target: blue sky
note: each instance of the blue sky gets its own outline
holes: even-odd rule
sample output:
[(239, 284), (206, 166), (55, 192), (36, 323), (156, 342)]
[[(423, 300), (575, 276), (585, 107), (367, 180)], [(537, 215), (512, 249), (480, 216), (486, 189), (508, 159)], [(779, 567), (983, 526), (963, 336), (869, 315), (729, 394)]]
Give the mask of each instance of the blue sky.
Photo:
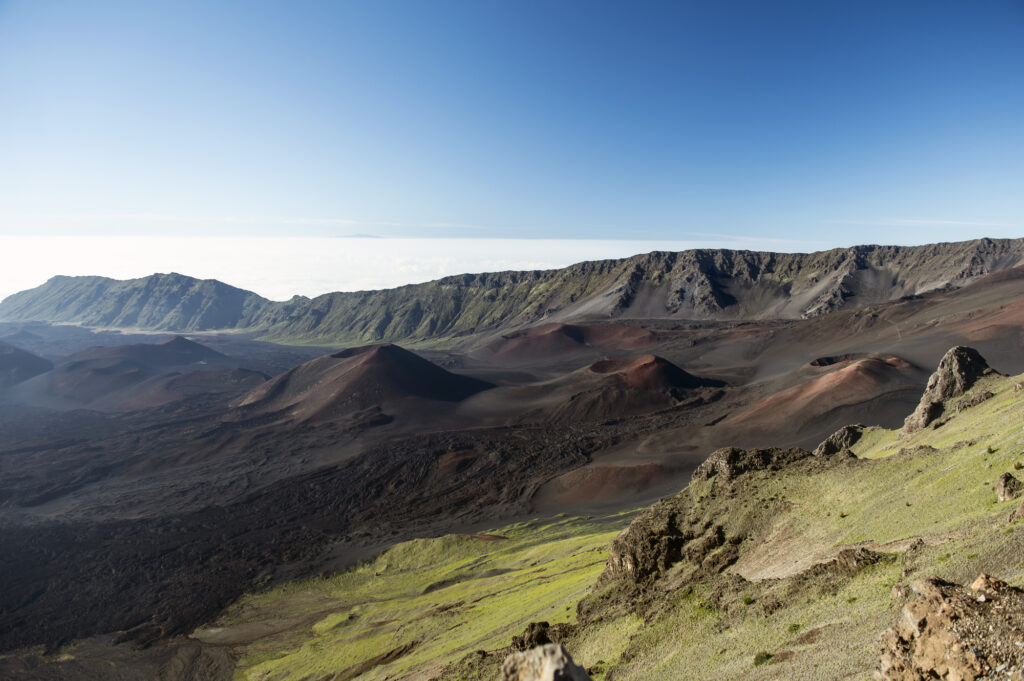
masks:
[(346, 235), (683, 240), (727, 239), (729, 245), (778, 239), (780, 244), (918, 243), (980, 236), (1024, 236), (1024, 2), (830, 2), (604, 2), (586, 1), (146, 2), (0, 1), (0, 234)]

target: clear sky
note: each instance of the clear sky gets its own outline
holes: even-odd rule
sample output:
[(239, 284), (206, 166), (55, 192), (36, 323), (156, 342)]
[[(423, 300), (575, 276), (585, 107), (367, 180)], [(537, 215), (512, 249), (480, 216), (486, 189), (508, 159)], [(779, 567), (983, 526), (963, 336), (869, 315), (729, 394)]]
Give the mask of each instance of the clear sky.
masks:
[(909, 243), (1024, 234), (1024, 1), (805, 1), (610, 2), (555, 0), (199, 2), (0, 0), (0, 234), (260, 235), (454, 237), (692, 240), (719, 238), (826, 243)]

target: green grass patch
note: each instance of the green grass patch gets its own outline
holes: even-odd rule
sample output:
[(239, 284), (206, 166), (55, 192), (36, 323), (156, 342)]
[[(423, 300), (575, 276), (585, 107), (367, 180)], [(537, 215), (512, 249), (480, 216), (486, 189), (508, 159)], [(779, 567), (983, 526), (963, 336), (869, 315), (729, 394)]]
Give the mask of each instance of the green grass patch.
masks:
[[(1011, 471), (1024, 454), (1024, 398), (1012, 392), (1017, 378), (986, 378), (972, 391), (991, 390), (995, 397), (957, 413), (953, 404), (943, 426), (906, 436), (894, 431), (872, 428), (853, 449), (863, 461), (850, 461), (812, 472), (799, 466), (776, 471), (747, 474), (742, 493), (722, 506), (715, 520), (729, 530), (743, 525), (744, 513), (764, 507), (765, 500), (782, 499), (762, 537), (769, 549), (747, 564), (753, 567), (772, 556), (782, 556), (780, 567), (796, 552), (814, 556), (817, 563), (844, 547), (873, 542), (891, 558), (865, 567), (852, 577), (806, 582), (796, 576), (751, 582), (722, 576), (703, 579), (661, 611), (662, 615), (637, 632), (627, 651), (627, 662), (615, 669), (615, 679), (696, 678), (709, 679), (870, 678), (877, 661), (874, 648), (880, 634), (896, 618), (914, 580), (933, 575), (966, 584), (985, 571), (1015, 584), (1024, 581), (1024, 522), (1007, 526), (1007, 517), (1018, 501), (998, 503), (992, 486), (1002, 472)], [(708, 490), (696, 484), (688, 492), (702, 504), (716, 503)]]
[[(197, 632), (198, 637), (218, 637), (242, 651), (235, 679), (278, 681), (319, 678), (353, 668), (383, 654), (409, 647), (394, 659), (367, 669), (359, 679), (374, 679), (399, 676), (418, 670), (439, 669), (476, 650), (491, 650), (504, 647), (532, 621), (565, 622), (574, 620), (576, 602), (589, 591), (606, 563), (610, 541), (627, 525), (631, 513), (599, 518), (559, 518), (554, 521), (521, 523), (487, 532), (508, 538), (494, 541), (455, 535), (410, 541), (392, 547), (373, 560), (331, 577), (292, 583), (267, 592), (244, 597), (213, 624)], [(622, 650), (641, 622), (627, 618), (597, 631), (577, 653), (586, 664), (609, 659), (606, 650)]]

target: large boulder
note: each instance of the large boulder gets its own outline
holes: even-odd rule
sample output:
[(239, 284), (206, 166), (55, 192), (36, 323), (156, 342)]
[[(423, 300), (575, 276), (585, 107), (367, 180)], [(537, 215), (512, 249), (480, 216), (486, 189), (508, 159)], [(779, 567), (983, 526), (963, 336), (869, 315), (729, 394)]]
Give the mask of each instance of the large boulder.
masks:
[(549, 634), (549, 623), (545, 621), (541, 622), (533, 622), (528, 625), (522, 634), (513, 637), (511, 645), (512, 649), (518, 651), (528, 650), (532, 648), (549, 644), (553, 642)]
[(515, 651), (521, 651), (551, 643), (559, 643), (571, 635), (574, 629), (573, 625), (566, 623), (560, 623), (552, 625), (545, 621), (528, 623), (522, 634), (513, 636), (510, 648)]
[(854, 425), (848, 425), (843, 427), (831, 435), (818, 445), (812, 454), (817, 457), (825, 457), (830, 456), (848, 449), (860, 440), (866, 427), (864, 425), (856, 424)]
[(916, 409), (905, 421), (903, 432), (912, 433), (925, 428), (941, 416), (944, 410), (944, 401), (963, 395), (981, 377), (992, 372), (986, 361), (975, 349), (963, 346), (957, 346), (950, 349), (941, 359), (937, 369), (930, 377), (925, 391)]
[(692, 478), (696, 481), (709, 479), (718, 476), (727, 481), (747, 472), (757, 470), (778, 470), (793, 462), (809, 457), (811, 453), (801, 448), (783, 449), (774, 448), (766, 449), (742, 449), (734, 447), (727, 447), (716, 450), (694, 471)]
[(570, 655), (561, 644), (548, 644), (525, 651), (512, 653), (505, 659), (502, 669), (502, 681), (592, 681), (585, 670), (574, 663)]
[(961, 681), (994, 678), (1024, 681), (1024, 591), (982, 573), (969, 588), (934, 577), (916, 582), (911, 586), (918, 596), (905, 606), (898, 621), (882, 635), (879, 645), (879, 664), (875, 674), (876, 681), (924, 681), (930, 679), (945, 679)]
[(1003, 502), (1018, 498), (1024, 493), (1024, 484), (1008, 472), (1004, 472), (999, 478), (995, 486), (998, 501)]

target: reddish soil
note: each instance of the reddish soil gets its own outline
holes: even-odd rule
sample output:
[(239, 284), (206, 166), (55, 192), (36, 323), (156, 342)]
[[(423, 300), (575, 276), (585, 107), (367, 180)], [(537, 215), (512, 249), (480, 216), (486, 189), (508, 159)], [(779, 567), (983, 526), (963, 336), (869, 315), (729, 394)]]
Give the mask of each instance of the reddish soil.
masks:
[(287, 413), (289, 419), (297, 422), (327, 420), (403, 398), (417, 398), (430, 401), (456, 402), (493, 386), (489, 383), (450, 372), (395, 345), (380, 345), (350, 349), (315, 359), (285, 373), (253, 391), (238, 403), (252, 413)]
[(721, 381), (702, 379), (690, 374), (663, 358), (650, 354), (634, 357), (615, 358), (598, 361), (590, 365), (590, 371), (597, 374), (614, 375), (628, 387), (638, 390), (650, 390), (666, 388), (692, 389), (702, 387), (719, 387), (723, 385)]
[(762, 427), (783, 422), (791, 425), (806, 422), (840, 407), (865, 403), (875, 399), (885, 393), (910, 387), (918, 383), (919, 379), (912, 365), (899, 357), (872, 357), (853, 361), (847, 360), (831, 365), (832, 371), (772, 395), (756, 403), (752, 407), (724, 421), (722, 426)]

